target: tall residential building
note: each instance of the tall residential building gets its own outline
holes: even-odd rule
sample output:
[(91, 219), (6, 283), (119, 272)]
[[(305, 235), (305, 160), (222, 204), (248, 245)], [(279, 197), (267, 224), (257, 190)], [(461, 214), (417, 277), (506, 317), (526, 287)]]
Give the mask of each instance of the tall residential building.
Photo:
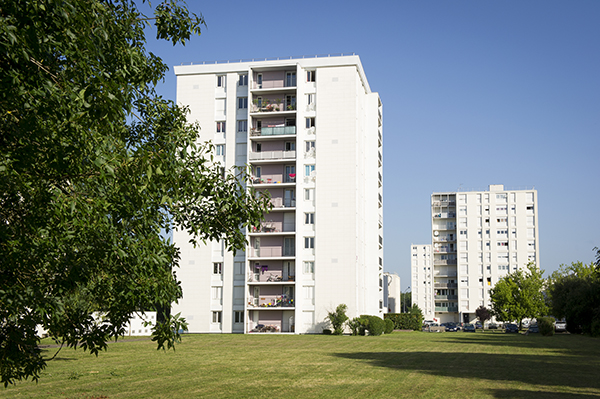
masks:
[(189, 119), (201, 124), (201, 141), (212, 141), (215, 146), (215, 161), (226, 167), (250, 165), (252, 177), (251, 184), (256, 190), (270, 192), (273, 210), (265, 216), (264, 223), (247, 232), (248, 245), (245, 251), (234, 254), (226, 251), (221, 242), (212, 242), (195, 248), (189, 244), (187, 233), (175, 231), (174, 240), (181, 250), (180, 270), (176, 271), (184, 292), (183, 299), (172, 309), (188, 319), (190, 332), (273, 332), (306, 333), (319, 332), (327, 326), (324, 321), (328, 313), (342, 303), (348, 306), (348, 316), (353, 317), (363, 314), (382, 315), (383, 300), (382, 157), (382, 105), (378, 94), (371, 91), (358, 55), (176, 66), (178, 103), (189, 106), (191, 112)]
[[(539, 245), (537, 195), (537, 190), (505, 190), (503, 185), (490, 185), (488, 191), (432, 193), (431, 200), (433, 273), (434, 317), (440, 321), (469, 322), (475, 318), (475, 310), (480, 306), (490, 307), (489, 292), (496, 282), (507, 274), (525, 266), (531, 261), (539, 267)], [(427, 285), (425, 277), (417, 281), (419, 287)], [(428, 299), (423, 304), (432, 302)]]
[(383, 272), (383, 289), (384, 313), (401, 313), (401, 281), (399, 276), (395, 273)]
[(423, 245), (419, 245), (411, 244), (411, 297), (412, 303), (418, 305), (422, 312), (425, 320), (431, 320), (435, 317), (433, 281), (433, 265), (432, 248), (431, 244)]

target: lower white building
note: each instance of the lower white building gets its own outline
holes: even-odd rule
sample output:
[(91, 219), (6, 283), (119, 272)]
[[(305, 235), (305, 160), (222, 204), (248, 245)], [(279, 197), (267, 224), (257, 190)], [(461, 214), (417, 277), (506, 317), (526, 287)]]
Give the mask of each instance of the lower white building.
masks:
[(401, 313), (401, 281), (399, 276), (395, 273), (383, 272), (383, 291), (384, 309), (384, 313)]

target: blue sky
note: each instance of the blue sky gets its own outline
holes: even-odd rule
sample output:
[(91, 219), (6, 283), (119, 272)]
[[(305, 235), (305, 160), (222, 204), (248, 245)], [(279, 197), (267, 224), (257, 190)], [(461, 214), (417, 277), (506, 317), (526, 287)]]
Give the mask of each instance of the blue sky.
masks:
[[(252, 2), (243, 1), (187, 2), (191, 11), (203, 14), (209, 27), (183, 47), (156, 41), (151, 34), (147, 49), (162, 57), (169, 66), (210, 61), (251, 59), (354, 52), (359, 55), (372, 90), (379, 93), (384, 105), (384, 270), (400, 274), (403, 291), (410, 285), (409, 245), (430, 243), (430, 194), (435, 191), (486, 190), (489, 184), (504, 184), (506, 188), (537, 188), (539, 199), (540, 265), (548, 274), (563, 263), (593, 261), (592, 248), (600, 243), (600, 1), (414, 1), (403, 0), (362, 2), (352, 1)], [(176, 81), (172, 69), (157, 89), (165, 97), (175, 99)]]

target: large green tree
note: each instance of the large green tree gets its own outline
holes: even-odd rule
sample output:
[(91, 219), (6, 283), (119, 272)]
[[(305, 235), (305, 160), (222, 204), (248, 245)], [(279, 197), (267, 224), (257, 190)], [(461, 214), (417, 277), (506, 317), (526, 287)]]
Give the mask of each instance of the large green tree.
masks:
[(535, 264), (530, 262), (525, 270), (520, 269), (507, 275), (498, 281), (494, 287), (490, 290), (490, 297), (492, 304), (492, 314), (500, 321), (518, 321), (521, 328), (523, 318), (533, 318), (545, 315), (547, 312), (547, 308), (543, 291), (544, 291), (545, 280), (543, 278), (543, 271), (538, 269)]
[(600, 336), (600, 275), (596, 270), (593, 262), (588, 265), (581, 262), (574, 262), (570, 265), (563, 265), (549, 277), (549, 300), (552, 313), (555, 317), (566, 319), (568, 331), (572, 333), (585, 333)]
[[(199, 32), (204, 20), (173, 0), (167, 0), (157, 5), (152, 16), (142, 15), (134, 1), (127, 0), (0, 0), (0, 173), (0, 371), (5, 385), (30, 376), (36, 381), (47, 360), (39, 346), (38, 328), (42, 328), (57, 341), (69, 347), (81, 346), (95, 354), (106, 347), (107, 341), (122, 334), (131, 315), (142, 310), (166, 310), (183, 294), (174, 271), (180, 258), (177, 248), (160, 234), (174, 225), (191, 233), (193, 242), (224, 239), (229, 250), (245, 247), (245, 227), (258, 224), (268, 200), (244, 189), (245, 171), (230, 170), (224, 173), (211, 162), (212, 147), (197, 144), (199, 127), (186, 121), (187, 111), (155, 94), (155, 85), (168, 69), (159, 57), (145, 50), (145, 29), (149, 23), (155, 24), (158, 38), (181, 44)], [(186, 322), (167, 312), (152, 332), (159, 348), (172, 347)]]

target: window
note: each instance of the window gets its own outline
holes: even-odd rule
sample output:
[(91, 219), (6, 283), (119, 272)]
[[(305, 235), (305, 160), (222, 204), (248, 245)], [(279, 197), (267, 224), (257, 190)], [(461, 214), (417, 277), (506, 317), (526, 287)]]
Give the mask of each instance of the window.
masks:
[(315, 170), (315, 165), (305, 165), (305, 176), (311, 176), (311, 175)]
[(314, 218), (315, 214), (313, 213), (305, 213), (305, 224), (308, 224), (313, 225), (314, 223)]
[(226, 122), (224, 121), (220, 121), (216, 122), (216, 129), (217, 133), (225, 133), (226, 131)]
[(316, 71), (307, 71), (307, 82), (315, 82), (316, 80)]
[(247, 120), (238, 120), (237, 123), (237, 132), (247, 132)]
[(216, 155), (219, 156), (223, 156), (225, 152), (225, 146), (224, 144), (220, 144), (215, 146)]
[(506, 241), (500, 241), (502, 242), (497, 242), (497, 246), (502, 247), (508, 247), (508, 242)]
[(286, 75), (286, 87), (292, 87), (296, 86), (296, 72), (287, 72)]
[(239, 97), (238, 100), (238, 109), (247, 109), (248, 107), (248, 98), (246, 97)]
[(211, 287), (212, 299), (217, 300), (223, 299), (222, 298), (222, 287), (221, 287), (213, 286), (215, 287)]
[(304, 245), (305, 249), (314, 249), (314, 237), (305, 237), (305, 243)]
[(461, 238), (467, 238), (467, 230), (460, 230), (459, 233), (461, 236)]
[(244, 312), (242, 311), (234, 311), (234, 323), (243, 323), (244, 321)]
[(256, 178), (261, 178), (262, 174), (262, 167), (260, 166), (256, 166), (255, 169), (255, 174)]
[(305, 144), (305, 150), (306, 152), (310, 152), (310, 151), (315, 149), (315, 141), (306, 141)]
[(314, 261), (305, 261), (304, 264), (304, 273), (307, 274), (313, 274), (314, 272)]
[(313, 200), (314, 198), (314, 189), (304, 189), (304, 199), (307, 200)]
[(505, 194), (496, 194), (496, 201), (499, 202), (507, 202), (507, 194), (503, 193)]
[(213, 263), (213, 274), (222, 274), (222, 263), (218, 262), (220, 263)]
[(226, 85), (226, 76), (224, 75), (218, 75), (217, 78), (217, 87), (222, 87), (223, 89)]
[(221, 323), (222, 319), (222, 312), (220, 311), (213, 311), (212, 314), (212, 323)]
[(261, 74), (257, 74), (256, 80), (257, 86), (257, 88), (262, 89), (263, 83), (263, 75)]
[(292, 142), (286, 142), (284, 143), (285, 149), (285, 151), (295, 151), (296, 149), (295, 145), (296, 145), (295, 141), (290, 141)]
[(313, 117), (309, 117), (311, 118), (306, 118), (306, 126), (307, 130), (309, 128), (315, 127), (315, 118)]
[(497, 218), (497, 222), (500, 223), (507, 223), (507, 218)]
[(247, 86), (248, 84), (248, 75), (246, 74), (240, 74), (239, 77), (238, 85), (241, 86)]
[(234, 274), (237, 275), (243, 275), (244, 273), (244, 262), (234, 262)]
[[(309, 105), (309, 106), (315, 103), (315, 95), (314, 93), (312, 94), (308, 94), (306, 95), (307, 105)], [(312, 109), (314, 109), (313, 107)]]

